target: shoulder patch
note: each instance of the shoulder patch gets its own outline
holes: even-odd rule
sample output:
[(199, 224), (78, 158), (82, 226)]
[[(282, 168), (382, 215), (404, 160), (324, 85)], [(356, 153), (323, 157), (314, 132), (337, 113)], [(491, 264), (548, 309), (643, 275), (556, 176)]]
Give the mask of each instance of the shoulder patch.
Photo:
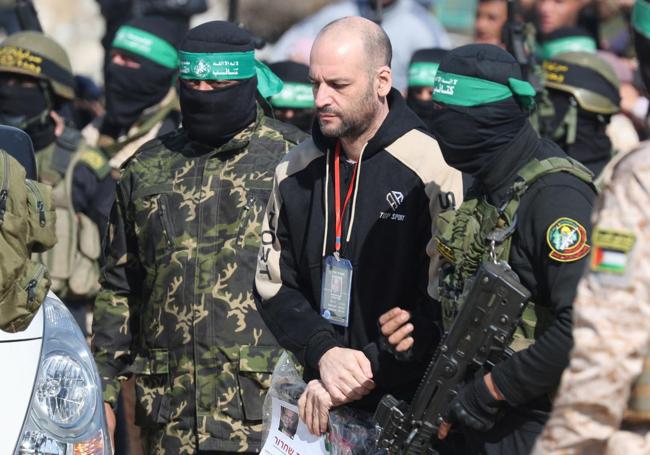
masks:
[(630, 231), (600, 228), (595, 228), (592, 237), (594, 249), (592, 254), (590, 267), (591, 271), (620, 275), (625, 275), (627, 271), (630, 255), (636, 243), (636, 235)]
[(588, 255), (591, 248), (587, 243), (587, 233), (585, 228), (579, 223), (571, 218), (561, 217), (554, 222), (548, 227), (546, 237), (547, 243), (551, 250), (549, 257), (554, 260), (560, 262), (573, 262), (581, 259)]
[(99, 178), (102, 179), (110, 172), (110, 166), (106, 157), (101, 151), (92, 148), (84, 150), (80, 155), (78, 159), (92, 169)]

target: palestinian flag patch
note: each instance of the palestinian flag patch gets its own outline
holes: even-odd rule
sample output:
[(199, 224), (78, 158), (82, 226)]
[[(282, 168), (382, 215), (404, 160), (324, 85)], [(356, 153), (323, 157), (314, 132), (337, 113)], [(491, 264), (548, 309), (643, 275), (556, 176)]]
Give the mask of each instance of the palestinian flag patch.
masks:
[(626, 275), (630, 253), (633, 249), (636, 242), (636, 236), (629, 231), (599, 228), (595, 228), (593, 235), (593, 239), (594, 251), (592, 255), (591, 263), (590, 267), (592, 272), (601, 272), (619, 275)]
[(587, 233), (585, 228), (578, 222), (570, 218), (562, 217), (551, 224), (547, 230), (547, 242), (551, 250), (549, 257), (559, 262), (573, 262), (583, 258), (589, 254), (591, 248), (587, 243)]

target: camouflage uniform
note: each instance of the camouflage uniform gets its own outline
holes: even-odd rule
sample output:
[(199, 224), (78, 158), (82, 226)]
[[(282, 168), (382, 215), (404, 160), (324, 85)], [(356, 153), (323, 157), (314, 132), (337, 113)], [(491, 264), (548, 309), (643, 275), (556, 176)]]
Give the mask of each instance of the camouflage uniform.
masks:
[[(650, 421), (647, 409), (643, 420), (639, 420), (639, 413), (626, 408), (631, 405), (647, 405), (647, 374), (649, 362), (647, 348), (650, 338), (650, 214), (647, 209), (650, 204), (650, 143), (646, 142), (641, 148), (625, 157), (618, 165), (611, 183), (606, 186), (600, 200), (593, 237), (594, 250), (589, 271), (582, 279), (574, 306), (574, 346), (569, 367), (564, 373), (551, 417), (537, 443), (534, 454), (650, 454)], [(636, 390), (640, 394), (630, 393), (635, 380), (639, 386)], [(614, 260), (606, 258), (603, 253), (613, 255)]]
[(119, 183), (105, 248), (106, 263), (102, 275), (102, 289), (96, 301), (94, 328), (95, 359), (104, 382), (104, 400), (112, 404), (116, 402), (120, 381), (133, 372), (136, 376), (136, 423), (142, 427), (147, 453), (194, 453), (198, 450), (215, 450), (227, 452), (259, 451), (263, 399), (275, 363), (281, 351), (256, 311), (252, 295), (252, 285), (264, 209), (272, 187), (273, 169), (285, 152), (306, 137), (296, 129), (264, 117), (258, 107), (257, 121), (217, 149), (191, 142), (182, 128), (144, 145), (125, 166)]

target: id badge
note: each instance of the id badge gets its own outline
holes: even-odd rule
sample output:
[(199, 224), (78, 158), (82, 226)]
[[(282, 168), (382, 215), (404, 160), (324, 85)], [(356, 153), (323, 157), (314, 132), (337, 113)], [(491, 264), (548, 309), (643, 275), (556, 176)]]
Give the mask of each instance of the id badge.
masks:
[(351, 289), (353, 268), (351, 262), (346, 259), (338, 258), (334, 256), (328, 256), (324, 259), (321, 298), (321, 316), (333, 324), (348, 327), (349, 321), (349, 312), (351, 296)]

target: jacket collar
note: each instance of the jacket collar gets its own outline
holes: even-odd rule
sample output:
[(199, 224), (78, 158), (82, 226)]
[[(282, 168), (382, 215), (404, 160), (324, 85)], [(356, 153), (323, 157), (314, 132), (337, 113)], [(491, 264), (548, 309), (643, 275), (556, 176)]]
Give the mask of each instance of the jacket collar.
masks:
[[(363, 153), (363, 158), (367, 159), (384, 149), (412, 129), (417, 129), (426, 133), (426, 127), (415, 113), (410, 110), (401, 94), (393, 87), (387, 96), (389, 108), (389, 113), (376, 133), (369, 141)], [(317, 148), (324, 152), (328, 149), (333, 150), (336, 144), (337, 139), (324, 136), (316, 118), (312, 128), (312, 138)]]

